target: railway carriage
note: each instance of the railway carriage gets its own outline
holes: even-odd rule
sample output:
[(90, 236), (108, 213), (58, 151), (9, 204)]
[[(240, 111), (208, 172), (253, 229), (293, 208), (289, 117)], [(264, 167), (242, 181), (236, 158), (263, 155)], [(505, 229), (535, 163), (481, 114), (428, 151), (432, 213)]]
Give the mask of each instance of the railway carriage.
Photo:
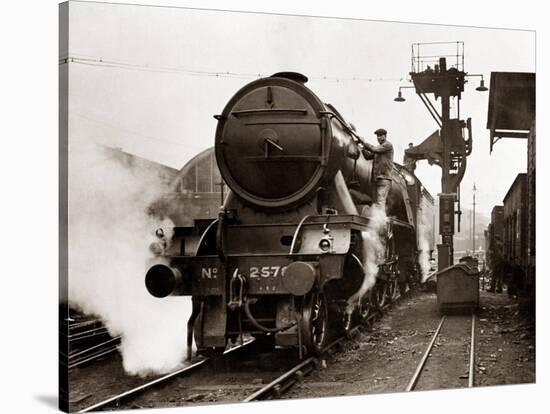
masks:
[(525, 293), (534, 299), (536, 279), (536, 139), (536, 73), (516, 72), (492, 72), (487, 123), (487, 127), (490, 131), (490, 149), (492, 150), (496, 142), (504, 138), (521, 138), (527, 140), (527, 160), (526, 173), (519, 174), (512, 184), (503, 201), (503, 225), (498, 225), (493, 216), (492, 225), (493, 231), (502, 232), (502, 264), (503, 268), (502, 272), (507, 280), (510, 294)]
[(528, 261), (527, 236), (528, 223), (527, 177), (526, 173), (520, 173), (516, 178), (503, 200), (503, 211), (504, 233), (503, 253), (505, 280), (508, 286), (508, 292), (511, 294), (517, 294), (523, 288), (527, 273)]
[(535, 220), (531, 220), (531, 215), (534, 209), (528, 196), (528, 173), (519, 173), (503, 199), (503, 206), (495, 206), (489, 228), (489, 254), (490, 262), (495, 278), (502, 279), (507, 285), (509, 294), (531, 293), (534, 286), (534, 272), (531, 254), (533, 243), (529, 238), (534, 234), (533, 224)]

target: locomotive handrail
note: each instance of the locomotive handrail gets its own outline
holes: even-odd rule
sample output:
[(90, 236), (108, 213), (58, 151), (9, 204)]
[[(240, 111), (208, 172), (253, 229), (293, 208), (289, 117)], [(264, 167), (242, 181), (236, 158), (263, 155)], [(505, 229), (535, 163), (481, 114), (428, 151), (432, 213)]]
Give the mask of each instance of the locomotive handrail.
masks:
[(271, 155), (267, 159), (264, 154), (260, 156), (247, 156), (243, 157), (243, 160), (254, 162), (265, 162), (266, 160), (275, 161), (296, 162), (294, 161), (306, 162), (310, 161), (311, 162), (322, 161), (324, 157), (312, 155)]
[(197, 245), (197, 250), (196, 248), (195, 256), (198, 256), (199, 250), (205, 237), (213, 226), (218, 223), (219, 219), (215, 219), (215, 220), (211, 222), (201, 236)]
[(307, 215), (303, 217), (299, 223), (294, 234), (290, 249), (289, 254), (294, 254), (294, 250), (297, 238), (300, 230), (304, 223), (310, 216), (311, 215)]
[(355, 259), (358, 264), (359, 264), (362, 269), (364, 269), (364, 267), (363, 263), (355, 253), (352, 253), (351, 256), (354, 260)]
[(307, 109), (285, 108), (274, 108), (272, 109), (254, 109), (235, 111), (231, 111), (230, 115), (233, 115), (237, 117), (242, 116), (261, 114), (296, 114), (307, 115)]
[(355, 138), (361, 145), (365, 146), (365, 142), (362, 137), (357, 134), (349, 125), (346, 121), (342, 119), (339, 115), (334, 112), (330, 111), (320, 111), (321, 116), (322, 115), (327, 115), (334, 118), (345, 128), (347, 132)]

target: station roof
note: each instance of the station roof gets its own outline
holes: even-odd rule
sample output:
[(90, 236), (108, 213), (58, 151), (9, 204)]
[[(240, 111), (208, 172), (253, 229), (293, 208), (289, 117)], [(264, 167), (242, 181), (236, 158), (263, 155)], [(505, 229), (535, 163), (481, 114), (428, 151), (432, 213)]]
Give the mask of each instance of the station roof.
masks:
[(491, 152), (495, 142), (499, 139), (504, 138), (527, 138), (530, 129), (535, 118), (535, 73), (517, 72), (492, 72), (491, 75), (487, 127), (490, 131), (490, 146)]
[(136, 155), (125, 151), (119, 147), (114, 147), (103, 145), (98, 146), (108, 155), (116, 159), (125, 165), (151, 172), (155, 171), (162, 180), (168, 183), (174, 179), (178, 173), (178, 170), (168, 166)]
[(214, 149), (213, 147), (209, 147), (202, 151), (196, 155), (185, 164), (181, 169), (178, 174), (180, 177), (190, 173), (191, 169), (198, 163), (203, 160), (214, 155)]

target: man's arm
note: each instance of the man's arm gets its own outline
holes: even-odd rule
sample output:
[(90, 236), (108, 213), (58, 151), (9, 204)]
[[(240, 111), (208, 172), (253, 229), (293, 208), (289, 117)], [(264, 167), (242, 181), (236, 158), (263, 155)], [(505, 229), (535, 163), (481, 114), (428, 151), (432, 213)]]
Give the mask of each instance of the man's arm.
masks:
[(364, 142), (364, 144), (365, 148), (371, 152), (381, 154), (379, 153), (384, 153), (389, 152), (392, 148), (391, 144), (388, 142), (383, 143), (385, 144), (379, 145), (374, 145)]

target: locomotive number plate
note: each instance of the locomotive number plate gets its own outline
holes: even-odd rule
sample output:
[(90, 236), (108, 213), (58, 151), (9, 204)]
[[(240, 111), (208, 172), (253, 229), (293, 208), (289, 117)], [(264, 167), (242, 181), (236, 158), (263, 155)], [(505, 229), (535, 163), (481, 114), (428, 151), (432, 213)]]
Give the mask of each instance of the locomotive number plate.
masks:
[(283, 275), (286, 269), (286, 266), (264, 266), (260, 267), (252, 266), (249, 269), (249, 278), (254, 279), (265, 278), (263, 279), (272, 278), (276, 278)]
[[(286, 266), (251, 266), (248, 270), (248, 276), (252, 279), (261, 279), (276, 278), (283, 275), (286, 269)], [(203, 267), (201, 270), (201, 279), (216, 279), (218, 275), (218, 269), (215, 267)], [(239, 267), (235, 270), (239, 273)]]
[[(286, 269), (286, 266), (276, 265), (270, 266), (249, 266), (240, 268), (243, 276), (248, 276), (249, 285), (248, 288), (250, 293), (254, 294), (269, 293), (273, 293), (281, 290), (281, 277), (284, 273)], [(247, 271), (249, 275), (246, 275)]]

